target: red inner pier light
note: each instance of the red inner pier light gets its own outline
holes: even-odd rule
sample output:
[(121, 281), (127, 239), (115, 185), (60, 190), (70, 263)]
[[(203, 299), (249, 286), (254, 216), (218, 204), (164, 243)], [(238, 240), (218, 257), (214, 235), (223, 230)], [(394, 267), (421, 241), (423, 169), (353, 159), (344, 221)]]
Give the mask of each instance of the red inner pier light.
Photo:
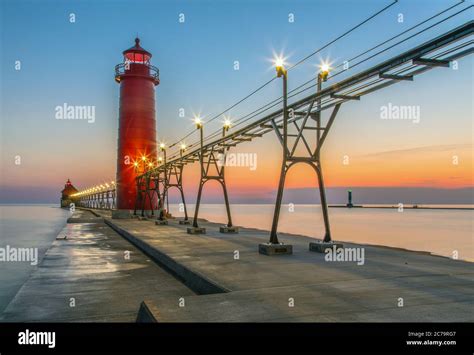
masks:
[[(124, 62), (115, 66), (115, 79), (120, 85), (120, 98), (117, 167), (116, 187), (117, 191), (117, 210), (134, 210), (137, 196), (136, 183), (135, 177), (157, 164), (157, 153), (155, 107), (155, 86), (159, 84), (159, 70), (150, 64), (151, 54), (140, 46), (140, 40), (136, 37), (134, 46), (124, 51)], [(147, 201), (147, 209), (152, 209), (151, 202)]]

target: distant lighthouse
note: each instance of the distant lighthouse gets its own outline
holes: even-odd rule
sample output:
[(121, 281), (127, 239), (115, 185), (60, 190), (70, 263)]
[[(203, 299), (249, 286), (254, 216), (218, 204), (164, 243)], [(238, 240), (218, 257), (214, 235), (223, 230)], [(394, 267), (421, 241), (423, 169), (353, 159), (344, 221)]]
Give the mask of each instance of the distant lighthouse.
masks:
[[(140, 46), (140, 38), (135, 38), (135, 46), (123, 51), (124, 62), (119, 64), (115, 68), (116, 73), (115, 78), (116, 82), (120, 84), (120, 98), (117, 167), (116, 183), (117, 193), (117, 209), (114, 213), (114, 218), (128, 217), (130, 210), (134, 209), (137, 197), (136, 176), (156, 166), (157, 160), (156, 126), (155, 109), (155, 88), (159, 83), (159, 70), (150, 64), (151, 54)], [(149, 200), (145, 209), (152, 209)]]
[(64, 188), (61, 192), (60, 206), (63, 207), (70, 207), (70, 204), (75, 201), (73, 197), (71, 196), (78, 192), (78, 191), (73, 185), (70, 180), (69, 178), (64, 186)]
[(348, 201), (346, 205), (347, 207), (351, 208), (353, 207), (352, 196), (352, 190), (348, 190), (347, 193), (348, 191)]

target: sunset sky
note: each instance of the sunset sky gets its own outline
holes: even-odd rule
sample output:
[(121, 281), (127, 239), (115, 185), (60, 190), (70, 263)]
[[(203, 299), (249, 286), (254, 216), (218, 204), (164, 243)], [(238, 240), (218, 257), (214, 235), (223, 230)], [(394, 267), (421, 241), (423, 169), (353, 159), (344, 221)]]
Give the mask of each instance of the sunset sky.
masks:
[[(274, 53), (284, 53), (290, 66), (393, 1), (388, 0), (338, 1), (117, 1), (45, 1), (3, 0), (0, 5), (1, 51), (1, 157), (0, 202), (56, 202), (67, 177), (80, 189), (115, 179), (118, 120), (119, 85), (114, 81), (114, 66), (122, 61), (122, 51), (132, 46), (134, 38), (139, 35), (142, 46), (153, 54), (152, 63), (160, 69), (160, 85), (156, 87), (157, 128), (159, 141), (175, 142), (193, 129), (192, 116), (199, 113), (205, 120), (224, 110), (275, 75), (271, 60)], [(343, 105), (321, 153), (330, 202), (342, 202), (334, 191), (352, 188), (368, 191), (372, 188), (404, 189), (410, 195), (428, 189), (438, 196), (438, 203), (472, 203), (473, 171), (473, 88), (473, 56), (459, 60), (457, 69), (449, 68), (435, 69), (415, 78), (414, 82), (403, 82)], [(290, 90), (314, 76), (320, 61), (327, 60), (334, 66), (428, 18), (459, 1), (401, 0), (384, 13), (288, 73)], [(252, 171), (245, 167), (231, 167), (226, 170), (231, 198), (239, 202), (270, 202), (277, 186), (282, 148), (273, 133), (264, 137), (241, 145), (230, 152), (257, 153), (257, 169)], [(347, 77), (416, 46), (470, 20), (473, 14), (471, 9), (342, 75)], [(228, 113), (235, 120), (281, 95), (281, 81), (276, 81)], [(96, 118), (94, 124), (83, 120), (55, 120), (55, 107), (62, 104), (95, 106)], [(380, 108), (390, 104), (420, 107), (420, 123), (408, 120), (381, 120)], [(316, 186), (316, 177), (310, 168), (301, 165), (290, 172), (286, 186), (296, 191)], [(197, 188), (198, 166), (185, 167), (185, 188), (191, 201)], [(467, 194), (451, 200), (442, 189), (463, 189)], [(205, 196), (221, 196), (217, 186), (209, 186)], [(219, 128), (220, 119), (204, 127), (208, 133)], [(436, 19), (441, 19), (467, 6), (463, 4)], [(198, 138), (197, 132), (185, 141), (192, 144)], [(178, 117), (179, 108), (184, 108), (186, 117)], [(21, 71), (15, 68), (16, 61), (21, 61)], [(179, 23), (179, 14), (184, 14), (185, 22)], [(75, 23), (70, 22), (70, 13), (75, 14)], [(289, 14), (294, 14), (294, 22), (288, 22)], [(21, 164), (14, 164), (17, 156), (21, 156)], [(239, 70), (234, 70), (235, 61), (239, 61)], [(394, 203), (389, 197), (383, 202)]]

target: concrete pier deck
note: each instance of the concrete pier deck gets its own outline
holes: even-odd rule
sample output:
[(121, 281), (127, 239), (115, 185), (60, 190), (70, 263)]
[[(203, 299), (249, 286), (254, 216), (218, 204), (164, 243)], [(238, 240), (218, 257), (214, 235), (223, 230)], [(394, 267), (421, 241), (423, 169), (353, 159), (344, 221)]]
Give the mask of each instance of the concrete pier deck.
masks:
[[(344, 248), (364, 248), (365, 264), (359, 265), (354, 261), (326, 261), (324, 254), (310, 252), (307, 245), (315, 239), (297, 235), (279, 234), (280, 241), (293, 245), (293, 255), (264, 256), (258, 253), (258, 244), (268, 241), (268, 232), (255, 229), (241, 228), (239, 234), (221, 234), (218, 224), (202, 221), (199, 225), (207, 229), (207, 234), (199, 235), (186, 234), (186, 225), (179, 225), (177, 220), (170, 219), (169, 225), (155, 225), (153, 220), (112, 220), (108, 212), (96, 211), (100, 217), (92, 217), (82, 210), (72, 216), (83, 222), (83, 218), (102, 220), (106, 223), (80, 224), (69, 224), (67, 228), (75, 232), (70, 242), (56, 241), (37, 271), (23, 287), (0, 320), (15, 320), (20, 315), (23, 320), (44, 320), (85, 321), (89, 320), (134, 321), (140, 301), (144, 300), (158, 322), (222, 321), (227, 322), (285, 322), (290, 321), (313, 322), (401, 322), (405, 321), (449, 322), (474, 320), (474, 264), (427, 254), (390, 248), (344, 243)], [(78, 304), (73, 311), (65, 300), (73, 296), (88, 301)], [(122, 261), (125, 248), (132, 251), (132, 263)]]
[(141, 301), (146, 298), (153, 300), (155, 296), (175, 299), (195, 294), (180, 282), (159, 267), (136, 248), (103, 223), (103, 220), (86, 211), (76, 211), (68, 221), (67, 226), (59, 233), (58, 238), (68, 238), (56, 240), (47, 252), (42, 262), (0, 316), (0, 321), (37, 322), (135, 322)]

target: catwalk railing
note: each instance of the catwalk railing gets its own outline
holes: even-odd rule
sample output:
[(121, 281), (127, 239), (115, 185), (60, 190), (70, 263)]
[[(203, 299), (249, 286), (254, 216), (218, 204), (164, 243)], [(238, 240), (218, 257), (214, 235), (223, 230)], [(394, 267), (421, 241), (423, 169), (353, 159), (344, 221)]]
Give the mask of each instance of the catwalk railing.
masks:
[(71, 200), (76, 206), (86, 208), (97, 209), (101, 209), (112, 210), (116, 208), (116, 189), (115, 182), (111, 182), (110, 184), (108, 183), (95, 186), (80, 192), (74, 194), (70, 196)]

